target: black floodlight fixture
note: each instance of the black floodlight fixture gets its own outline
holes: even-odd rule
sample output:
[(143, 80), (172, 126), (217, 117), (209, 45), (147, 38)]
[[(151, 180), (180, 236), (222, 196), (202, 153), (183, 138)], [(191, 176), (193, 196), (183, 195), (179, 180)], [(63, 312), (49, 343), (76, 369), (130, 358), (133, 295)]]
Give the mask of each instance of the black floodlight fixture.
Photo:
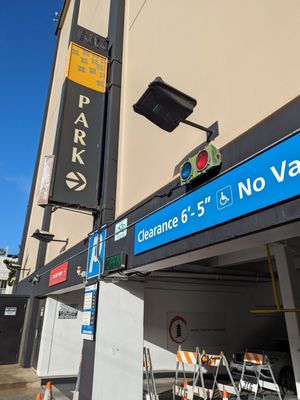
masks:
[(184, 123), (190, 125), (207, 133), (207, 142), (209, 142), (219, 135), (217, 122), (208, 128), (187, 120), (186, 119), (192, 112), (197, 103), (196, 99), (189, 96), (164, 82), (159, 76), (154, 81), (149, 84), (148, 88), (145, 92), (133, 107), (134, 111), (142, 115), (161, 128), (166, 131), (171, 132), (178, 127), (179, 123)]
[(68, 243), (68, 239), (64, 240), (54, 239), (54, 237), (55, 235), (49, 232), (44, 230), (36, 229), (34, 233), (30, 236), (42, 242), (47, 243), (54, 241), (55, 242), (63, 242), (67, 244)]

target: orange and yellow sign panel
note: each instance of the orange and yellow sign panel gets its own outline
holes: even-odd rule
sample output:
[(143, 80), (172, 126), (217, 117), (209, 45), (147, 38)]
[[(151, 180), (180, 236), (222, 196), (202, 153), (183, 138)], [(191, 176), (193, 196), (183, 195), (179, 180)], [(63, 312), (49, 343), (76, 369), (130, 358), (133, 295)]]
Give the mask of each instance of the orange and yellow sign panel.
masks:
[(106, 90), (107, 66), (107, 58), (103, 56), (93, 52), (74, 43), (71, 43), (69, 50), (69, 61), (67, 73), (67, 78), (72, 81), (96, 91), (104, 93)]

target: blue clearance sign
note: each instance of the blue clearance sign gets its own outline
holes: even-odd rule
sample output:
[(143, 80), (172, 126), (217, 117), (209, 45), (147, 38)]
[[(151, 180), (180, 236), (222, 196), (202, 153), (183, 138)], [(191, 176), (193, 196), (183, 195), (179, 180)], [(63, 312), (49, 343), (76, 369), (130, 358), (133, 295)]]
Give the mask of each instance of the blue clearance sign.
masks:
[(135, 227), (134, 240), (134, 254), (136, 255), (146, 251), (171, 242), (189, 235), (212, 227), (239, 217), (300, 195), (300, 133), (298, 132), (238, 166), (198, 189), (166, 206), (137, 223)]
[(106, 230), (107, 229), (103, 228), (99, 231), (95, 231), (89, 235), (88, 253), (87, 262), (87, 271), (86, 276), (88, 280), (94, 277), (98, 276), (103, 272), (105, 253), (105, 248)]

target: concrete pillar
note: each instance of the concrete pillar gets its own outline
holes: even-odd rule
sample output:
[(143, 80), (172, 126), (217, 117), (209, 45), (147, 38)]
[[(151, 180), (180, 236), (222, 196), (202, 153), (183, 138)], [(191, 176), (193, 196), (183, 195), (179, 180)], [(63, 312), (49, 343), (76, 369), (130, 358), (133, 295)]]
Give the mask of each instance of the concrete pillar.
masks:
[(94, 371), (92, 400), (122, 399), (123, 400), (141, 400), (143, 397), (143, 326), (144, 304), (144, 289), (142, 283), (134, 282), (122, 282), (118, 284), (102, 282), (100, 282), (98, 309)]
[(40, 345), (39, 355), (37, 367), (37, 372), (38, 376), (45, 376), (49, 375), (49, 368), (51, 355), (53, 335), (54, 327), (55, 323), (55, 319), (57, 308), (57, 299), (55, 298), (47, 297), (44, 314), (43, 326)]
[(24, 324), (24, 329), (22, 337), (22, 342), (20, 348), (19, 362), (21, 366), (26, 368), (31, 367), (31, 359), (35, 334), (35, 327), (37, 318), (37, 314), (39, 302), (37, 298), (31, 297), (28, 303), (26, 312), (26, 316)]
[[(284, 309), (289, 309), (300, 308), (300, 291), (299, 289), (300, 275), (295, 268), (293, 256), (289, 248), (283, 245), (273, 245), (272, 247), (273, 253), (275, 257), (280, 287), (282, 301)], [(300, 399), (300, 313), (292, 312), (286, 312), (285, 317), (292, 360), (295, 377), (297, 393), (297, 398)]]

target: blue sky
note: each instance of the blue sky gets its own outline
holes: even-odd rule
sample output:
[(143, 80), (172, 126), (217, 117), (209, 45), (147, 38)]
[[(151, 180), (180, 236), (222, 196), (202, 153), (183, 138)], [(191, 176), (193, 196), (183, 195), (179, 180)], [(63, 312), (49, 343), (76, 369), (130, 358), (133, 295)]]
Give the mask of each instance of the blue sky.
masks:
[(1, 86), (0, 106), (1, 124), (0, 188), (0, 247), (9, 246), (9, 253), (18, 253), (21, 240), (33, 172), (43, 116), (56, 39), (55, 32), (56, 24), (53, 20), (54, 12), (60, 11), (64, 0), (20, 0), (16, 2), (4, 2), (0, 9), (1, 23), (0, 48), (2, 56), (0, 66)]

